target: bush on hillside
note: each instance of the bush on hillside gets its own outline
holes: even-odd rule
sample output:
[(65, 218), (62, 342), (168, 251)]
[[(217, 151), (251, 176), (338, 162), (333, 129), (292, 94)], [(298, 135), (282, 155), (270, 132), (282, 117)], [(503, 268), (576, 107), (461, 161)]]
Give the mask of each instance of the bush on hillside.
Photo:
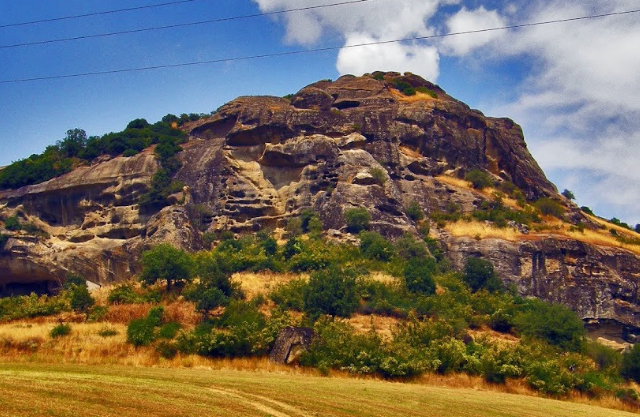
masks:
[(428, 257), (427, 257), (409, 259), (404, 270), (404, 278), (406, 287), (409, 292), (425, 295), (431, 295), (435, 293), (436, 285), (433, 277), (436, 271), (435, 259)]
[(5, 246), (8, 241), (9, 237), (10, 236), (0, 233), (0, 253), (1, 253), (5, 250)]
[(586, 334), (583, 323), (574, 312), (564, 305), (548, 303), (537, 299), (532, 299), (527, 301), (523, 311), (515, 318), (516, 327), (522, 335), (544, 340), (551, 344), (559, 347), (564, 350), (579, 352), (583, 350), (585, 341), (584, 338)]
[(496, 275), (492, 264), (488, 261), (480, 258), (471, 257), (466, 260), (463, 275), (463, 280), (471, 289), (474, 292), (485, 289), (490, 292), (500, 291), (504, 288), (502, 282)]
[(565, 211), (564, 207), (559, 203), (546, 197), (542, 197), (533, 204), (541, 213), (545, 215), (550, 215), (562, 219), (564, 215)]
[(285, 284), (281, 284), (274, 288), (269, 295), (272, 301), (279, 306), (287, 309), (302, 312), (304, 308), (304, 297), (308, 285), (306, 281), (302, 279), (295, 279)]
[(489, 187), (493, 185), (493, 181), (492, 181), (490, 176), (485, 172), (479, 169), (473, 169), (465, 175), (465, 180), (471, 183), (472, 187), (476, 189), (481, 189)]
[(421, 207), (416, 201), (413, 201), (409, 203), (405, 209), (406, 214), (411, 220), (415, 221), (419, 221), (425, 218), (424, 212)]
[(622, 355), (622, 359), (620, 373), (624, 377), (634, 381), (640, 383), (640, 344), (634, 344), (632, 348), (627, 351)]
[(17, 216), (10, 216), (4, 220), (4, 225), (7, 230), (14, 231), (18, 231), (22, 229), (22, 226)]
[(376, 232), (369, 232), (363, 231), (359, 233), (360, 243), (360, 250), (363, 256), (368, 259), (373, 259), (383, 261), (389, 261), (394, 254), (393, 245), (378, 233)]
[(311, 276), (304, 295), (304, 311), (311, 317), (317, 317), (324, 314), (336, 317), (348, 317), (357, 310), (359, 299), (356, 292), (356, 276), (354, 272), (350, 270), (344, 270), (334, 265), (323, 270), (314, 272)]
[(189, 281), (192, 276), (192, 262), (190, 256), (184, 252), (175, 248), (169, 244), (161, 244), (142, 254), (142, 272), (140, 279), (146, 284), (153, 284), (160, 280), (166, 280), (167, 284), (167, 290), (170, 290), (173, 282), (178, 281)]
[(347, 225), (347, 230), (351, 233), (355, 234), (368, 229), (370, 223), (371, 217), (367, 210), (362, 207), (357, 208), (353, 208), (345, 210), (344, 214)]
[(71, 326), (68, 324), (64, 324), (63, 323), (56, 325), (50, 332), (51, 339), (52, 338), (56, 338), (68, 335), (71, 333)]

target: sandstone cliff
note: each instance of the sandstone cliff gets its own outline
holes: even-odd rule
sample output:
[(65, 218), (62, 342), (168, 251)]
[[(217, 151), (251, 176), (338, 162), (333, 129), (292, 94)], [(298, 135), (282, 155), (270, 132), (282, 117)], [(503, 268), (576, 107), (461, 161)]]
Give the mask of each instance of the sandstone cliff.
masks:
[[(416, 201), (427, 214), (454, 204), (469, 212), (480, 205), (486, 196), (443, 180), (443, 174), (457, 179), (475, 167), (518, 186), (530, 201), (545, 196), (562, 200), (528, 151), (520, 127), (511, 120), (490, 118), (449, 96), (437, 86), (411, 74), (380, 73), (361, 77), (345, 76), (333, 82), (322, 81), (309, 85), (288, 99), (275, 97), (241, 97), (221, 107), (213, 116), (183, 126), (190, 136), (179, 156), (183, 166), (174, 177), (187, 185), (183, 194), (175, 196), (173, 204), (155, 213), (140, 212), (138, 201), (158, 167), (151, 148), (135, 156), (101, 160), (44, 183), (0, 193), (0, 217), (16, 215), (44, 231), (38, 237), (28, 233), (0, 231), (10, 237), (0, 255), (0, 284), (9, 290), (22, 284), (41, 283), (52, 288), (72, 271), (100, 284), (126, 279), (138, 272), (137, 260), (141, 251), (162, 240), (193, 251), (202, 247), (202, 231), (229, 230), (240, 233), (285, 225), (287, 219), (310, 207), (318, 212), (325, 228), (345, 232), (344, 209), (363, 206), (372, 214), (372, 228), (391, 238), (416, 232), (416, 224), (407, 216), (406, 207)], [(625, 249), (594, 245), (547, 232), (516, 240), (456, 237), (431, 227), (442, 240), (454, 265), (461, 266), (467, 256), (481, 255), (491, 260), (504, 280), (513, 283), (520, 293), (568, 304), (586, 319), (612, 319), (631, 327), (640, 327), (637, 289), (640, 257)], [(407, 97), (393, 86), (399, 79), (419, 92)], [(588, 219), (574, 208), (568, 220), (588, 224)]]

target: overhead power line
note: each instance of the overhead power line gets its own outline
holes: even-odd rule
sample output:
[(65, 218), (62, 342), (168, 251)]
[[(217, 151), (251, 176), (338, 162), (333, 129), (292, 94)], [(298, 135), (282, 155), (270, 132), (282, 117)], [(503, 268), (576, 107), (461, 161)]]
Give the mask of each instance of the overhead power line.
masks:
[(185, 27), (209, 24), (267, 16), (277, 15), (295, 12), (326, 8), (368, 2), (373, 0), (351, 0), (328, 4), (282, 10), (270, 12), (266, 12), (205, 20), (185, 23), (180, 23), (168, 25), (119, 31), (105, 33), (53, 39), (20, 43), (8, 45), (0, 45), (0, 49), (5, 49), (64, 42), (121, 35), (163, 30)]
[(5, 80), (0, 80), (0, 84), (18, 83), (49, 80), (75, 78), (102, 75), (135, 72), (184, 67), (258, 59), (289, 56), (330, 51), (370, 46), (381, 45), (446, 37), (469, 34), (474, 34), (495, 31), (539, 26), (614, 16), (626, 15), (640, 13), (640, 9), (561, 19), (511, 25), (507, 26), (455, 32), (382, 41), (367, 42), (342, 46), (333, 46), (310, 49), (261, 54), (241, 57), (234, 57), (170, 64), (163, 64), (150, 66), (69, 74)]
[(156, 8), (179, 4), (195, 2), (201, 0), (176, 0), (157, 4), (112, 10), (73, 15), (60, 17), (29, 21), (5, 24), (0, 25), (0, 28), (23, 26), (44, 23), (89, 17), (103, 15), (134, 11), (146, 9)]

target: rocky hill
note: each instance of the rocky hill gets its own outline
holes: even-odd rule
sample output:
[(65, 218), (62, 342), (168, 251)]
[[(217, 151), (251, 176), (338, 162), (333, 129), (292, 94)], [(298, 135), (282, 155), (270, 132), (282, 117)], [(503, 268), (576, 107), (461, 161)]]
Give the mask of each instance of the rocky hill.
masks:
[(183, 165), (173, 177), (185, 185), (183, 191), (169, 197), (169, 205), (157, 211), (141, 210), (139, 202), (160, 166), (151, 148), (131, 157), (97, 158), (93, 163), (43, 183), (0, 192), (0, 216), (5, 219), (16, 215), (21, 223), (31, 225), (31, 231), (0, 230), (8, 238), (0, 252), (0, 284), (5, 292), (54, 288), (72, 272), (100, 285), (129, 278), (137, 273), (140, 252), (164, 240), (191, 251), (204, 248), (203, 233), (223, 230), (246, 234), (265, 228), (282, 228), (305, 207), (318, 213), (328, 235), (337, 239), (351, 239), (346, 230), (345, 210), (364, 206), (371, 215), (371, 228), (392, 239), (407, 233), (418, 234), (417, 225), (406, 209), (415, 204), (431, 218), (438, 213), (471, 213), (497, 198), (485, 191), (474, 189), (459, 179), (475, 168), (487, 173), (495, 184), (513, 184), (529, 204), (545, 196), (563, 205), (567, 211), (561, 225), (532, 230), (514, 221), (506, 228), (515, 230), (514, 236), (485, 236), (472, 231), (452, 231), (446, 223), (431, 221), (431, 236), (439, 240), (452, 264), (460, 268), (467, 256), (482, 256), (492, 261), (503, 281), (514, 284), (520, 294), (568, 304), (585, 319), (607, 321), (632, 332), (640, 326), (638, 296), (640, 255), (624, 247), (563, 232), (572, 226), (598, 231), (599, 220), (587, 215), (557, 193), (527, 149), (520, 126), (508, 119), (490, 118), (447, 95), (441, 88), (413, 74), (376, 73), (360, 77), (344, 76), (334, 82), (326, 80), (309, 85), (291, 97), (241, 97), (221, 107), (214, 115), (181, 126), (190, 136), (177, 156)]

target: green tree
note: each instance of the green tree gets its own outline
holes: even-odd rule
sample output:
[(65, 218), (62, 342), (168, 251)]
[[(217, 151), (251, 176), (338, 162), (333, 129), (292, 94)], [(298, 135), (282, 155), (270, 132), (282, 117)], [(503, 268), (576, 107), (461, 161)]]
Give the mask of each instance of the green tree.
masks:
[(389, 261), (395, 253), (393, 245), (378, 233), (376, 232), (369, 232), (363, 231), (359, 233), (360, 243), (360, 251), (367, 259), (375, 259), (383, 261)]
[(87, 136), (85, 131), (77, 128), (68, 130), (65, 138), (61, 141), (57, 142), (57, 145), (60, 150), (61, 154), (67, 157), (76, 157), (83, 150), (86, 145), (87, 140)]
[(192, 263), (188, 254), (173, 247), (172, 245), (163, 243), (142, 254), (142, 273), (140, 279), (147, 284), (152, 284), (162, 279), (166, 280), (167, 284), (167, 290), (171, 289), (172, 282), (177, 281), (189, 281), (192, 276)]
[(622, 361), (620, 373), (623, 377), (633, 380), (640, 383), (640, 344), (634, 344), (632, 348), (625, 352), (622, 357)]
[(586, 333), (582, 320), (571, 310), (566, 306), (558, 304), (553, 304), (536, 299), (528, 300), (523, 312), (516, 316), (515, 321), (516, 327), (523, 335), (545, 340), (549, 343), (565, 350), (576, 351), (582, 351), (584, 344), (584, 337)]
[(71, 289), (70, 300), (70, 305), (72, 309), (78, 312), (87, 312), (95, 303), (95, 301), (90, 294), (86, 285), (79, 286), (75, 286)]
[(477, 169), (473, 169), (466, 174), (465, 180), (470, 182), (473, 188), (477, 189), (481, 189), (489, 187), (493, 185), (491, 178), (487, 173), (481, 170)]
[(503, 287), (502, 281), (496, 275), (492, 264), (488, 261), (480, 258), (471, 257), (466, 260), (463, 276), (463, 279), (472, 290), (474, 292), (484, 289), (493, 292), (501, 290)]
[(323, 313), (331, 316), (348, 317), (358, 308), (359, 300), (356, 290), (356, 276), (354, 272), (350, 270), (345, 270), (332, 264), (327, 269), (315, 272), (311, 275), (308, 286), (306, 287), (304, 297), (304, 312), (314, 319)]
[(561, 194), (561, 195), (570, 200), (575, 200), (575, 196), (572, 191), (568, 190), (569, 189), (564, 189), (564, 190)]
[(362, 207), (358, 208), (352, 208), (345, 210), (344, 214), (347, 225), (347, 230), (352, 233), (358, 233), (363, 230), (368, 230), (371, 218), (370, 215), (366, 209)]
[(433, 277), (436, 271), (436, 264), (434, 258), (413, 258), (408, 261), (405, 266), (404, 273), (405, 284), (408, 291), (413, 293), (417, 293), (427, 295), (435, 294), (436, 287), (435, 282)]
[(229, 299), (220, 288), (209, 288), (205, 290), (200, 294), (196, 303), (196, 310), (202, 314), (205, 321), (208, 317), (209, 311), (215, 308), (226, 305)]

